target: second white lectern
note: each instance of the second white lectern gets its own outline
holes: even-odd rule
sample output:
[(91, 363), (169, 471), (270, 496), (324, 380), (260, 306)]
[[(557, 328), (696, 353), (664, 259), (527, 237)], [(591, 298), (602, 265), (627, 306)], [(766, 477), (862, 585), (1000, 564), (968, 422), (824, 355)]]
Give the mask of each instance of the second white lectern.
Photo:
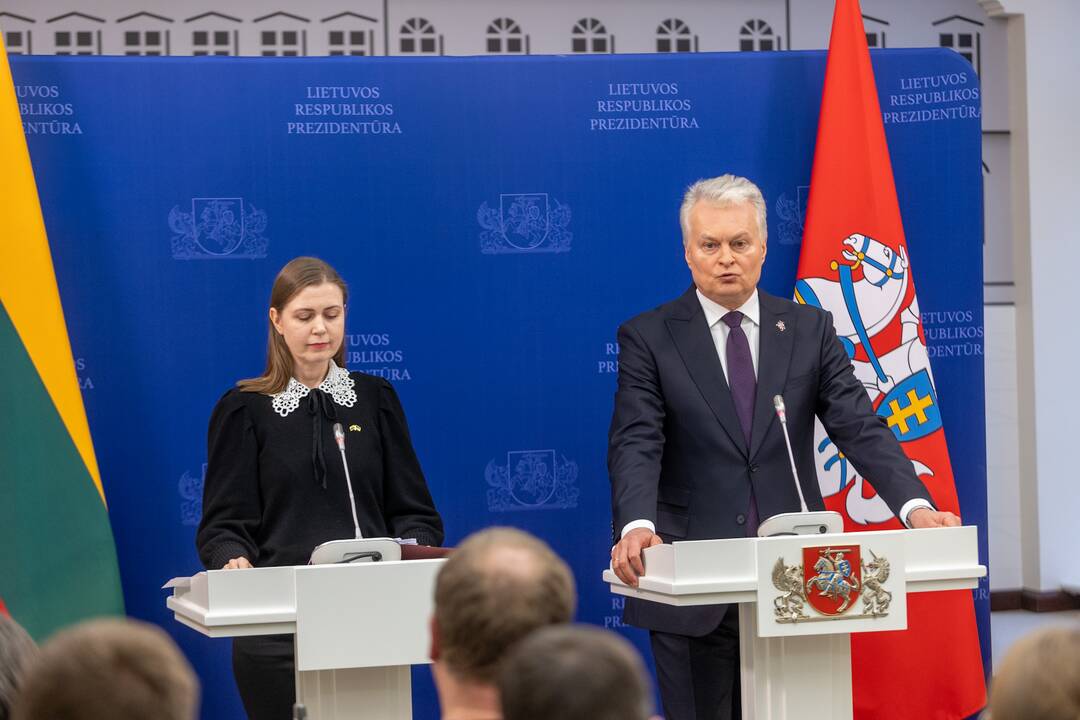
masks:
[(443, 560), (435, 559), (351, 564), (320, 565), (207, 571), (173, 583), (173, 595), (166, 599), (177, 620), (210, 637), (280, 634), (295, 634), (297, 701), (305, 706), (309, 720), (407, 720), (412, 717), (410, 665), (430, 663), (428, 625), (432, 613), (434, 580)]
[(644, 551), (646, 573), (636, 589), (623, 584), (609, 568), (603, 575), (614, 593), (677, 606), (740, 603), (740, 656), (744, 720), (849, 720), (852, 716), (850, 633), (906, 629), (907, 593), (975, 588), (987, 569), (979, 564), (976, 527), (948, 528), (678, 542), (651, 547)]

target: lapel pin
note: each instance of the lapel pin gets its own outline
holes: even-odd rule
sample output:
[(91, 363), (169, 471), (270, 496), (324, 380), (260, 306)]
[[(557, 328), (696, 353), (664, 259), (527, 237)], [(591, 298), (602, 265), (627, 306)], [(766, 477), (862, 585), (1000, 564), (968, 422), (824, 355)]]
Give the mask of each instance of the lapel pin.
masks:
[(786, 326), (784, 322), (781, 320), (776, 322), (775, 326), (780, 332), (784, 332), (786, 330)]
[(356, 424), (352, 424), (349, 428), (350, 431), (361, 432), (361, 428), (360, 426)]

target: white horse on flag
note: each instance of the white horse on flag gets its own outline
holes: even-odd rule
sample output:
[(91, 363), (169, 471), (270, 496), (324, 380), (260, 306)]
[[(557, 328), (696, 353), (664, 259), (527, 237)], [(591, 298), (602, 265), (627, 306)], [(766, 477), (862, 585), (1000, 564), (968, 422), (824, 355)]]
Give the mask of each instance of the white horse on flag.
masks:
[[(795, 301), (825, 309), (831, 313), (838, 337), (852, 361), (854, 373), (867, 390), (871, 402), (901, 442), (920, 438), (941, 427), (927, 350), (919, 332), (919, 313), (917, 301), (909, 290), (908, 256), (903, 244), (895, 250), (877, 240), (856, 232), (843, 240), (839, 256), (829, 264), (839, 278), (808, 277), (798, 280), (795, 287)], [(846, 512), (856, 524), (886, 523), (894, 515), (880, 496), (868, 491), (863, 478), (833, 444), (818, 421), (815, 431), (819, 485), (824, 498), (837, 494), (852, 485), (846, 497)], [(898, 320), (901, 324), (900, 342), (893, 347), (883, 347), (882, 332)], [(913, 461), (916, 474), (933, 477), (933, 469), (918, 461)], [(862, 277), (856, 280), (853, 272), (862, 268)], [(910, 294), (911, 300), (905, 307), (903, 302)]]

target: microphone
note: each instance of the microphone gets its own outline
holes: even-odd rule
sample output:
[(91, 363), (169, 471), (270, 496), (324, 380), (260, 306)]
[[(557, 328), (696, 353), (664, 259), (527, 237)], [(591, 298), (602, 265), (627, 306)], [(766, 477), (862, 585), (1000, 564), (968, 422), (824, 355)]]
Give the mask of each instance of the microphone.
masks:
[(789, 436), (786, 423), (786, 411), (784, 401), (782, 395), (778, 394), (773, 397), (773, 402), (776, 413), (781, 425), (787, 451), (793, 476), (800, 502), (801, 510), (804, 513), (809, 512), (803, 495)]
[(338, 447), (346, 479), (351, 509), (354, 525), (355, 539), (362, 539), (363, 536), (359, 527), (356, 505), (348, 466), (345, 453), (345, 433), (341, 423), (336, 422), (333, 426), (333, 431), (335, 440)]
[(801, 487), (786, 422), (786, 409), (782, 395), (777, 394), (773, 398), (773, 404), (780, 423), (790, 465), (801, 508), (801, 512), (782, 513), (769, 517), (760, 524), (758, 530), (758, 537), (768, 537), (784, 535), (839, 533), (843, 532), (843, 520), (839, 513), (828, 511), (809, 511)]

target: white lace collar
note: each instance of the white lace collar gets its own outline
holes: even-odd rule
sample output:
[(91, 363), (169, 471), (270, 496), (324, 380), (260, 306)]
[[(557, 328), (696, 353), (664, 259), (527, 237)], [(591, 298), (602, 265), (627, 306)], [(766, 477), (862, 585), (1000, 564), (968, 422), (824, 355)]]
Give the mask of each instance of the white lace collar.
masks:
[[(353, 407), (357, 399), (354, 381), (347, 370), (338, 366), (331, 359), (329, 372), (318, 388), (328, 394), (336, 404), (345, 407)], [(310, 393), (311, 389), (294, 378), (291, 378), (285, 390), (271, 396), (273, 409), (282, 417), (287, 416), (299, 406), (300, 401)]]

